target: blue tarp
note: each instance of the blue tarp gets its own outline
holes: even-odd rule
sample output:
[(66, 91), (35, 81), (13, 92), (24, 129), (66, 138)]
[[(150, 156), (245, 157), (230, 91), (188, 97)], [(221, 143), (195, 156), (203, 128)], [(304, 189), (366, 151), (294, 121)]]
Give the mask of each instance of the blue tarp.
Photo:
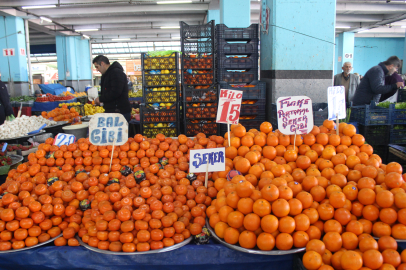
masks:
[(53, 102), (34, 102), (34, 104), (31, 110), (32, 111), (50, 111), (58, 107), (60, 103), (66, 103), (77, 102), (77, 98), (73, 98), (75, 99), (61, 101)]
[(144, 255), (121, 256), (117, 255), (107, 255), (91, 251), (83, 247), (65, 247), (46, 246), (20, 252), (0, 254), (0, 269), (67, 269), (90, 269), (105, 270), (110, 269), (131, 270), (135, 269), (144, 270), (156, 269), (175, 270), (218, 270), (222, 269), (231, 270), (262, 269), (271, 270), (275, 269), (282, 270), (292, 269), (293, 255), (272, 256), (243, 253), (235, 250), (230, 249), (220, 244), (214, 243), (206, 245), (199, 245), (189, 244), (179, 249), (163, 253)]
[[(39, 86), (44, 93), (49, 93), (55, 95), (59, 95), (64, 92), (68, 90), (67, 89), (65, 86), (58, 84), (39, 84)], [(74, 93), (72, 89), (71, 91), (73, 93)]]

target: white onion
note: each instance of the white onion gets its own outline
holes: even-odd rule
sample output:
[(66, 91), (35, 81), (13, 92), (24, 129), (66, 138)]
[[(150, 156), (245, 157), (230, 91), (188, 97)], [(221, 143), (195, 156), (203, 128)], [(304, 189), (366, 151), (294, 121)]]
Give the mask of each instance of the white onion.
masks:
[(57, 122), (46, 119), (41, 116), (37, 117), (38, 116), (26, 116), (24, 115), (19, 118), (17, 118), (12, 121), (5, 121), (3, 125), (0, 126), (0, 139), (4, 139), (18, 137), (23, 136), (32, 131), (39, 129), (43, 124), (47, 124), (47, 127), (52, 126), (57, 124)]

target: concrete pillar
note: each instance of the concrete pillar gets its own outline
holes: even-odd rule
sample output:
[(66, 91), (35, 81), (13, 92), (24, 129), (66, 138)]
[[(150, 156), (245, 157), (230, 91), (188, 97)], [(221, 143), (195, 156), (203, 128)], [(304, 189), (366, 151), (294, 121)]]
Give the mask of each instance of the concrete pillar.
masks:
[(57, 59), (59, 80), (66, 86), (70, 86), (74, 88), (76, 92), (83, 92), (86, 86), (91, 84), (92, 75), (91, 64), (91, 54), (89, 44), (89, 40), (76, 36), (56, 36), (56, 43)]
[(336, 0), (289, 1), (283, 0), (263, 0), (270, 9), (269, 34), (264, 33), (261, 26), (261, 57), (260, 61), (261, 71), (260, 75), (261, 81), (266, 81), (268, 94), (272, 103), (282, 96), (307, 95), (315, 102), (327, 102), (327, 88), (332, 85), (333, 79), (335, 28)]
[(250, 10), (250, 0), (220, 0), (220, 23), (225, 25), (230, 28), (234, 28), (239, 27), (243, 28), (251, 25)]
[[(338, 43), (335, 44), (338, 48), (338, 53), (335, 57), (335, 64), (336, 62), (335, 69), (335, 74), (342, 72), (342, 67), (345, 62), (351, 62), (353, 65), (354, 55), (354, 33), (346, 32), (339, 34), (338, 39), (337, 37)], [(337, 60), (341, 59), (341, 61), (340, 62)], [(353, 68), (355, 69), (354, 65)]]
[(220, 5), (219, 0), (212, 0), (211, 2), (210, 0), (209, 8), (207, 14), (207, 22), (209, 22), (212, 20), (216, 21), (215, 22), (215, 24), (220, 24)]
[(28, 95), (29, 91), (26, 46), (25, 38), (24, 21), (22, 18), (11, 16), (0, 16), (0, 68), (1, 78), (3, 82), (6, 82), (10, 96)]

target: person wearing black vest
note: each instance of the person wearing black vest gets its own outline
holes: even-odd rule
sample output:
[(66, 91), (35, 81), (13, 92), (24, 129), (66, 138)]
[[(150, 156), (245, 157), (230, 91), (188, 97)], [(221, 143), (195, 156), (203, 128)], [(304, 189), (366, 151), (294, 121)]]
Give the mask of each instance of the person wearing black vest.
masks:
[(102, 103), (106, 113), (121, 113), (125, 118), (128, 123), (131, 119), (131, 106), (129, 101), (127, 81), (127, 77), (122, 66), (117, 62), (115, 62), (110, 65), (109, 59), (103, 55), (99, 55), (93, 59), (93, 63), (96, 69), (102, 74), (101, 83), (101, 93), (100, 97), (96, 98), (95, 102), (96, 106)]
[(9, 95), (5, 83), (1, 81), (1, 73), (0, 75), (0, 125), (2, 125), (6, 119), (6, 117), (13, 115), (13, 110), (10, 101)]

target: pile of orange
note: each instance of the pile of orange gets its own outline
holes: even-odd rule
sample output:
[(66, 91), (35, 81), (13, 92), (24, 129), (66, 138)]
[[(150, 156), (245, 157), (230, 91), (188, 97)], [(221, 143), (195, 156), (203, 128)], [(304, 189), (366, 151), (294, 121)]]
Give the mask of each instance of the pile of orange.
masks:
[[(311, 240), (322, 239), (327, 253), (331, 253), (348, 250), (354, 250), (361, 254), (370, 248), (364, 248), (361, 239), (367, 237), (371, 243), (374, 239), (370, 236), (381, 237), (392, 237), (396, 239), (406, 239), (406, 174), (402, 175), (402, 166), (394, 162), (385, 165), (379, 156), (373, 153), (373, 147), (365, 143), (364, 137), (356, 132), (355, 126), (339, 123), (337, 136), (334, 122), (327, 120), (319, 127), (314, 127), (311, 133), (302, 136), (284, 135), (277, 131), (273, 132), (271, 124), (267, 122), (261, 123), (260, 130), (252, 129), (247, 131), (243, 125), (232, 125), (230, 135), (230, 147), (227, 140), (228, 134), (224, 135), (226, 150), (226, 171), (213, 173), (214, 186), (218, 192), (217, 197), (206, 210), (210, 225), (218, 236), (230, 244), (235, 244), (248, 249), (258, 248), (265, 251), (276, 249), (287, 250), (306, 247)], [(340, 268), (334, 265), (334, 269), (358, 269), (363, 265), (370, 265), (371, 257), (365, 254), (364, 263), (358, 268)], [(303, 262), (310, 266), (310, 255), (305, 255)], [(383, 263), (388, 256), (383, 256)], [(231, 171), (236, 169), (240, 174)], [(323, 261), (325, 265), (331, 262)], [(318, 269), (321, 265), (317, 267), (308, 269)]]
[(76, 111), (75, 108), (68, 109), (67, 105), (64, 105), (60, 108), (56, 108), (53, 110), (49, 112), (44, 112), (46, 111), (41, 112), (41, 116), (47, 119), (53, 118), (53, 121), (68, 121), (70, 124), (74, 118), (78, 116), (79, 116), (79, 112)]
[[(87, 245), (104, 250), (129, 252), (153, 250), (171, 246), (181, 242), (193, 235), (200, 234), (205, 223), (206, 209), (218, 193), (210, 180), (206, 189), (204, 185), (204, 174), (196, 174), (190, 181), (187, 177), (189, 149), (201, 149), (222, 146), (223, 138), (216, 136), (208, 138), (203, 134), (198, 134), (193, 140), (181, 134), (176, 141), (159, 133), (153, 140), (138, 134), (123, 145), (115, 147), (114, 152), (112, 146), (96, 146), (91, 144), (88, 139), (79, 139), (76, 143), (59, 147), (53, 144), (53, 138), (48, 138), (44, 144), (39, 145), (37, 152), (29, 154), (27, 162), (10, 171), (5, 183), (0, 186), (0, 194), (5, 194), (0, 201), (0, 250), (18, 249), (36, 244), (57, 236), (62, 232), (64, 236), (55, 239), (55, 245), (78, 245), (78, 241), (74, 238), (76, 232)], [(132, 170), (144, 172), (145, 178), (137, 182), (133, 173), (125, 176), (121, 173), (124, 165)], [(88, 201), (90, 208), (81, 210), (81, 205)], [(111, 171), (109, 167), (111, 155), (113, 157)]]

